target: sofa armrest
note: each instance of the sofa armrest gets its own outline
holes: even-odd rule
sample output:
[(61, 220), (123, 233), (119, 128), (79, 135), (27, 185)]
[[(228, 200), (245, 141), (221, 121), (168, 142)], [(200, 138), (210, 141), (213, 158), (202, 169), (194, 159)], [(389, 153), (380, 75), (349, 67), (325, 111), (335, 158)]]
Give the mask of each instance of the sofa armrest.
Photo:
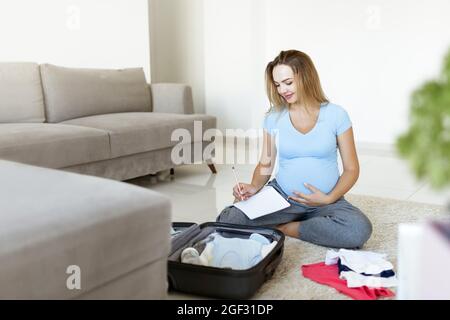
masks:
[(193, 104), (192, 91), (190, 86), (184, 84), (170, 83), (157, 83), (153, 84), (149, 84), (150, 89), (152, 98), (152, 111), (155, 112), (168, 113), (189, 114), (193, 114)]

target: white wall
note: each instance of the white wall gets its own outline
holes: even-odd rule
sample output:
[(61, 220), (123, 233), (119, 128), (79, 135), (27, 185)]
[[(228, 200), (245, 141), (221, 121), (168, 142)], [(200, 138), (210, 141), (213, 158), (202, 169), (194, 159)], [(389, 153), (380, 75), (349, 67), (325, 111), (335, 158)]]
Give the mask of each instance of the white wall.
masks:
[[(403, 132), (408, 123), (410, 93), (422, 83), (438, 74), (444, 54), (450, 46), (450, 1), (445, 0), (212, 0), (197, 0), (195, 8), (171, 6), (173, 16), (166, 11), (164, 17), (171, 17), (162, 29), (178, 28), (177, 37), (158, 41), (169, 45), (159, 55), (164, 58), (156, 68), (170, 80), (182, 80), (193, 85), (199, 96), (203, 90), (206, 113), (217, 116), (219, 128), (260, 128), (264, 111), (268, 108), (264, 84), (264, 68), (281, 50), (296, 49), (304, 51), (311, 56), (319, 72), (325, 92), (331, 101), (342, 105), (349, 112), (353, 122), (357, 142), (392, 145), (399, 133)], [(201, 18), (203, 14), (203, 36), (196, 30), (193, 34), (184, 21)], [(204, 62), (189, 60), (186, 55), (192, 51), (201, 56), (199, 40), (203, 41)], [(191, 1), (177, 0), (166, 0), (181, 5)], [(199, 74), (204, 74), (204, 81), (198, 81)], [(183, 68), (190, 68), (189, 72), (179, 73)], [(201, 11), (200, 1), (204, 7)]]
[(247, 129), (253, 127), (259, 127), (264, 112), (268, 109), (264, 93), (265, 43), (265, 0), (206, 0), (205, 5), (205, 94), (206, 112), (218, 118), (218, 125), (219, 129), (232, 128)]
[(0, 5), (0, 61), (31, 61), (41, 63), (49, 63), (71, 67), (114, 68), (143, 67), (148, 80), (150, 80), (150, 67), (148, 13), (147, 0), (38, 0), (1, 0)]
[(192, 87), (194, 106), (194, 111), (202, 114), (205, 110), (204, 54), (203, 23), (204, 19), (203, 8), (203, 0), (149, 0), (150, 34), (151, 50), (152, 82), (168, 82), (185, 83)]
[(293, 48), (307, 52), (312, 58), (318, 69), (325, 92), (331, 100), (345, 107), (350, 114), (353, 121), (357, 141), (389, 144), (394, 142), (397, 135), (405, 129), (408, 122), (409, 102), (410, 92), (427, 79), (438, 75), (445, 51), (450, 48), (450, 0), (395, 0), (268, 0), (267, 35), (269, 54), (273, 56), (283, 49)]

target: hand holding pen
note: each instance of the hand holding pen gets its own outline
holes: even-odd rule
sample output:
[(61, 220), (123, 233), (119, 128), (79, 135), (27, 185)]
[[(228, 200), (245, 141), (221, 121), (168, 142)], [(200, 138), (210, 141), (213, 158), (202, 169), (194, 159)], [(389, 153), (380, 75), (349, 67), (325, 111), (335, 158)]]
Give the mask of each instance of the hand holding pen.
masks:
[(246, 200), (252, 196), (253, 195), (257, 193), (258, 189), (251, 184), (241, 183), (238, 180), (235, 170), (234, 165), (232, 168), (233, 172), (236, 182), (236, 184), (233, 189), (233, 195), (235, 198), (235, 202), (237, 201), (241, 201)]

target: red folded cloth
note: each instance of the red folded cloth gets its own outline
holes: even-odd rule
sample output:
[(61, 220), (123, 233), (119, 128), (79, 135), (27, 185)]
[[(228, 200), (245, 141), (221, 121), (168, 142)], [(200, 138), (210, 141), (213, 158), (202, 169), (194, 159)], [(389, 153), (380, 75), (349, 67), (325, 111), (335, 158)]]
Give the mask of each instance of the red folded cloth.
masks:
[(392, 291), (386, 288), (370, 288), (366, 286), (351, 288), (347, 287), (347, 281), (339, 278), (339, 273), (337, 264), (327, 265), (323, 262), (306, 265), (301, 266), (303, 276), (316, 282), (330, 286), (342, 293), (356, 300), (374, 300), (380, 297), (391, 297), (395, 295)]

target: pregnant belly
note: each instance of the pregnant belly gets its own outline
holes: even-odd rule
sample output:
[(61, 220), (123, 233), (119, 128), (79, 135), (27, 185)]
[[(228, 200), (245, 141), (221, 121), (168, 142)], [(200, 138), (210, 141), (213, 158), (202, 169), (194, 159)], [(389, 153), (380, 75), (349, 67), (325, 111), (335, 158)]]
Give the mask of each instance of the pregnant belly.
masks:
[(291, 196), (294, 195), (293, 190), (307, 194), (313, 193), (303, 185), (305, 182), (317, 188), (325, 193), (331, 192), (339, 178), (339, 170), (336, 162), (332, 161), (314, 158), (293, 158), (295, 159), (284, 160), (280, 162), (276, 178), (278, 183), (285, 193)]

